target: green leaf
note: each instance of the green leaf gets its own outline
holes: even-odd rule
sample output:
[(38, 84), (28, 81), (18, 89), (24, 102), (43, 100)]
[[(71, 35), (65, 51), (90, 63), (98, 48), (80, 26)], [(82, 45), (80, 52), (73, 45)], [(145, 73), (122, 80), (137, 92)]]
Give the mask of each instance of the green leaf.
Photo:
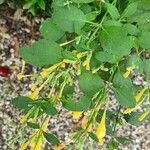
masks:
[(122, 88), (127, 87), (125, 88), (132, 87), (132, 83), (130, 78), (124, 78), (121, 72), (119, 71), (117, 71), (114, 76), (113, 79), (113, 85), (116, 89), (116, 87)]
[(127, 145), (132, 143), (134, 142), (130, 139), (126, 137), (115, 137), (116, 140), (123, 145)]
[(107, 8), (108, 13), (109, 13), (112, 18), (117, 19), (121, 16), (120, 15), (117, 9), (114, 5), (109, 3), (105, 3)]
[(82, 111), (86, 110), (90, 107), (91, 103), (91, 99), (89, 97), (84, 96), (80, 97), (81, 98), (77, 101), (68, 99), (63, 101), (62, 100), (63, 107), (67, 109), (67, 110), (74, 111)]
[(102, 79), (97, 75), (93, 74), (89, 71), (84, 71), (79, 77), (79, 86), (82, 92), (84, 92), (84, 94), (90, 96), (90, 97), (92, 96), (102, 89), (104, 85)]
[(138, 43), (141, 48), (145, 49), (149, 49), (150, 51), (150, 32), (143, 32), (139, 38), (138, 39)]
[(67, 59), (75, 61), (76, 60), (76, 56), (71, 52), (66, 50), (65, 49), (62, 53), (64, 59)]
[(136, 106), (136, 102), (133, 94), (133, 89), (130, 87), (123, 87), (121, 88), (117, 87), (114, 89), (114, 93), (116, 98), (120, 105), (126, 108), (132, 108)]
[(138, 4), (139, 3), (135, 2), (133, 3), (132, 3), (129, 5), (127, 7), (124, 11), (122, 15), (122, 17), (127, 18), (135, 14), (136, 10), (137, 10)]
[(133, 67), (135, 72), (138, 74), (142, 74), (143, 72), (143, 62), (139, 55), (135, 54), (134, 54), (130, 56), (126, 62), (126, 66), (125, 64), (126, 68), (129, 67)]
[(95, 53), (95, 58), (99, 61), (104, 62), (115, 63), (117, 60), (116, 56), (109, 53), (105, 51), (102, 51)]
[(138, 35), (140, 31), (139, 30), (136, 26), (128, 23), (129, 24), (124, 24), (124, 26), (123, 26), (125, 30), (126, 30), (128, 34), (133, 35)]
[(40, 8), (44, 10), (45, 10), (45, 1), (43, 0), (39, 0), (37, 1)]
[(27, 125), (31, 128), (35, 129), (39, 129), (41, 127), (39, 125), (35, 123), (27, 122)]
[(43, 106), (41, 106), (43, 111), (47, 114), (53, 116), (57, 114), (58, 112), (56, 108), (48, 101), (42, 101), (41, 105)]
[(90, 132), (89, 135), (91, 139), (97, 142), (99, 142), (99, 140), (96, 135), (97, 134), (95, 134), (92, 132)]
[(18, 108), (21, 109), (25, 109), (30, 108), (28, 107), (32, 105), (32, 99), (28, 98), (30, 97), (21, 96), (19, 97), (17, 97), (13, 99), (11, 103), (12, 103), (13, 106)]
[(144, 67), (144, 71), (146, 75), (146, 80), (149, 81), (150, 79), (150, 59), (144, 59), (144, 63), (143, 61)]
[(72, 0), (73, 2), (78, 3), (89, 3), (95, 1), (93, 0)]
[(130, 38), (132, 37), (127, 36), (127, 34), (126, 30), (125, 30), (121, 27), (117, 26), (113, 26), (111, 27), (106, 27), (105, 30), (103, 30), (100, 34), (100, 41), (103, 49), (109, 53), (121, 58), (122, 57), (125, 55), (129, 54), (131, 49), (133, 45), (133, 39)]
[(71, 5), (68, 9), (68, 7), (59, 7), (55, 8), (52, 18), (54, 23), (60, 27), (63, 31), (72, 32), (77, 32), (77, 34), (80, 30), (85, 24), (86, 18), (84, 14), (81, 10), (76, 7)]
[(87, 14), (86, 15), (86, 19), (89, 21), (95, 20), (99, 12), (97, 11), (93, 11)]
[(32, 0), (28, 1), (24, 4), (23, 9), (28, 9), (35, 5), (37, 1), (35, 0)]
[(57, 41), (58, 40), (64, 35), (64, 32), (57, 26), (51, 21), (53, 20), (49, 18), (47, 19), (41, 24), (40, 31), (42, 35), (45, 39)]
[(103, 26), (105, 27), (112, 26), (117, 26), (121, 27), (122, 25), (119, 21), (113, 20), (107, 20), (103, 22)]
[(117, 71), (115, 75), (114, 76), (113, 81), (114, 93), (117, 100), (120, 104), (121, 106), (129, 108), (133, 108), (136, 104), (136, 102), (134, 96), (132, 87), (132, 83), (130, 79), (131, 78), (124, 78), (121, 73), (120, 71)]
[(62, 57), (61, 53), (62, 49), (59, 45), (52, 41), (45, 40), (42, 40), (38, 41), (34, 43), (30, 46), (26, 46), (20, 49), (20, 54), (23, 59), (28, 63), (32, 65), (41, 67), (42, 66), (46, 66), (51, 65), (57, 63), (61, 61)]
[(57, 137), (52, 134), (48, 133), (47, 133), (43, 131), (43, 134), (46, 140), (53, 145), (59, 144), (60, 143)]
[[(124, 119), (130, 124), (136, 126), (138, 126), (142, 124), (143, 122), (144, 121), (139, 121), (139, 117), (144, 113), (140, 112), (133, 112), (130, 114), (124, 115)], [(147, 116), (146, 118), (143, 120), (146, 120)]]

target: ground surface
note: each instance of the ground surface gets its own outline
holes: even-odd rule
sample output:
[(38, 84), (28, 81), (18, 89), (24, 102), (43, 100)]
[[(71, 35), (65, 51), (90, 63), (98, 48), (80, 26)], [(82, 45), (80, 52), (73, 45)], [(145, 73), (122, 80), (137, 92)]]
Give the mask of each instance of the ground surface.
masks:
[[(18, 51), (21, 46), (25, 44), (31, 44), (35, 40), (39, 39), (39, 34), (38, 30), (42, 17), (40, 19), (22, 16), (19, 14), (22, 14), (22, 10), (16, 11), (11, 10), (4, 6), (0, 6), (0, 65), (8, 66), (11, 70), (10, 76), (6, 78), (0, 76), (0, 150), (18, 150), (18, 143), (13, 144), (12, 141), (15, 140), (16, 135), (19, 135), (21, 141), (24, 136), (17, 133), (21, 132), (18, 127), (18, 119), (20, 116), (19, 111), (15, 109), (10, 105), (11, 99), (19, 95), (26, 95), (29, 89), (29, 84), (30, 82), (27, 78), (22, 81), (17, 81), (16, 76), (20, 69), (20, 60)], [(129, 125), (122, 130), (118, 130), (118, 134), (125, 136), (125, 135), (129, 136), (134, 140), (132, 145), (125, 146), (120, 149), (125, 150), (146, 150), (150, 149), (150, 123), (148, 120), (145, 124), (139, 127), (133, 127), (129, 126)], [(60, 110), (60, 115), (56, 118), (52, 119), (49, 128), (55, 133), (59, 135), (62, 140), (67, 140), (70, 131), (73, 126), (73, 122), (69, 113), (64, 110)], [(27, 65), (26, 72), (36, 72), (38, 68), (33, 68)], [(142, 78), (139, 77), (136, 82), (140, 85), (142, 82)], [(97, 150), (102, 148), (95, 147), (94, 150)], [(12, 148), (9, 147), (12, 146)]]

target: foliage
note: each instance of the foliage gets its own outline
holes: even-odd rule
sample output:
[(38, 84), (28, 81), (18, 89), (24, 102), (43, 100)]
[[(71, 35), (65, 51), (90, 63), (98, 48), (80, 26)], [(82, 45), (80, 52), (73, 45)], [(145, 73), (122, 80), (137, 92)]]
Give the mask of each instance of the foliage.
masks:
[(39, 12), (43, 12), (43, 14), (47, 14), (49, 17), (51, 14), (51, 6), (52, 0), (0, 0), (0, 4), (6, 3), (10, 6), (9, 7), (14, 9), (18, 8), (22, 8), (26, 10), (27, 10), (32, 13), (33, 17), (34, 16)]
[[(119, 149), (119, 144), (128, 144), (132, 142), (126, 137), (119, 137), (116, 133), (117, 128), (122, 126), (126, 123), (134, 125), (139, 125), (147, 118), (150, 111), (150, 105), (143, 105), (149, 103), (150, 95), (150, 84), (149, 80), (150, 74), (150, 61), (147, 55), (150, 49), (149, 41), (150, 33), (150, 3), (146, 0), (125, 0), (123, 4), (121, 0), (108, 1), (110, 0), (101, 1), (91, 0), (55, 0), (52, 4), (52, 17), (45, 20), (41, 26), (40, 31), (43, 38), (29, 46), (26, 46), (20, 49), (20, 54), (23, 60), (22, 70), (18, 75), (18, 79), (29, 77), (36, 83), (31, 86), (31, 91), (27, 97), (21, 97), (15, 98), (12, 102), (15, 107), (23, 110), (24, 116), (19, 121), (35, 130), (27, 142), (20, 147), (23, 149), (30, 147), (34, 150), (38, 146), (39, 150), (43, 148), (44, 137), (51, 145), (60, 144), (52, 149), (63, 148), (73, 142), (77, 148), (81, 148), (84, 144), (85, 139), (90, 138), (102, 145), (104, 142), (105, 136), (109, 136), (111, 139), (108, 144), (107, 149)], [(80, 125), (73, 135), (71, 141), (60, 143), (56, 136), (46, 131), (51, 116), (57, 115), (57, 109), (61, 106), (72, 112), (73, 119), (79, 119)], [(133, 84), (131, 79), (133, 70), (137, 75), (144, 74), (146, 82), (144, 86), (137, 86)], [(25, 63), (28, 63), (34, 66), (42, 67), (41, 71), (37, 74), (24, 75)], [(79, 87), (82, 93), (79, 99), (74, 97), (74, 82), (78, 82)], [(110, 97), (110, 91), (113, 91), (117, 102), (116, 110), (111, 111), (110, 106), (113, 102)], [(144, 108), (142, 113), (137, 109), (141, 106)], [(38, 4), (44, 8), (44, 4), (40, 1)]]

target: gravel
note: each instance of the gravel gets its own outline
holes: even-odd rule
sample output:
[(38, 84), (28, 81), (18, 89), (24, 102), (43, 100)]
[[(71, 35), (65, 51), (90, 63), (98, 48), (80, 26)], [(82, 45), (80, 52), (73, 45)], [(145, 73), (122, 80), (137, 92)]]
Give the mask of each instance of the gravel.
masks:
[[(25, 79), (22, 81), (18, 81), (16, 78), (17, 73), (20, 71), (20, 60), (18, 52), (19, 47), (25, 44), (30, 44), (39, 38), (39, 34), (38, 30), (40, 22), (43, 18), (37, 19), (39, 18), (32, 18), (28, 19), (27, 17), (20, 17), (14, 20), (16, 12), (12, 10), (8, 9), (8, 7), (4, 6), (0, 8), (0, 66), (8, 66), (11, 70), (11, 74), (6, 78), (0, 76), (0, 150), (17, 150), (19, 144), (15, 140), (16, 135), (19, 135), (19, 141), (23, 141), (25, 135), (20, 134), (23, 132), (18, 123), (18, 119), (21, 115), (19, 111), (12, 107), (10, 103), (13, 98), (20, 95), (27, 95), (29, 88), (29, 80)], [(150, 149), (150, 127), (149, 120), (141, 126), (135, 127), (128, 125), (122, 129), (118, 129), (118, 134), (124, 136), (130, 136), (133, 140), (133, 144), (126, 146), (121, 147), (122, 150), (146, 150)], [(61, 110), (58, 116), (53, 118), (50, 123), (49, 128), (52, 132), (59, 136), (61, 140), (69, 140), (69, 134), (74, 126), (74, 122), (72, 121), (70, 113), (65, 110)], [(143, 76), (133, 78), (133, 82), (137, 84), (145, 84), (143, 81)], [(37, 68), (32, 68), (29, 64), (26, 69), (26, 72), (37, 72)], [(102, 149), (95, 145), (95, 150)], [(13, 139), (15, 143), (11, 143)], [(91, 141), (90, 144), (94, 144)], [(2, 13), (5, 11), (7, 13)], [(28, 133), (28, 130), (25, 131)]]

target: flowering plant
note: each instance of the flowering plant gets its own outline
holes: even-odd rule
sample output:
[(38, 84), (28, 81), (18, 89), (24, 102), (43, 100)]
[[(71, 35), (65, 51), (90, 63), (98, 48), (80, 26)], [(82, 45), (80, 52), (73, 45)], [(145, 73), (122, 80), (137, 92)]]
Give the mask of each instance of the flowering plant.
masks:
[[(43, 38), (35, 42), (30, 46), (26, 46), (20, 49), (20, 54), (22, 58), (22, 70), (18, 75), (18, 79), (29, 77), (35, 82), (31, 87), (31, 92), (26, 96), (21, 96), (13, 99), (12, 104), (16, 107), (23, 110), (24, 115), (20, 120), (21, 123), (35, 129), (27, 141), (21, 145), (20, 150), (24, 150), (29, 147), (33, 150), (43, 150), (44, 139), (51, 143), (54, 150), (59, 150), (63, 149), (71, 143), (76, 143), (76, 146), (84, 145), (81, 139), (90, 138), (102, 145), (104, 144), (106, 135), (110, 137), (110, 140), (107, 144), (107, 150), (119, 149), (119, 143), (123, 144), (127, 144), (131, 141), (125, 137), (118, 137), (115, 130), (126, 123), (134, 125), (139, 125), (147, 118), (150, 111), (149, 99), (150, 97), (149, 83), (150, 77), (150, 60), (147, 56), (150, 48), (150, 21), (150, 2), (146, 0), (124, 0), (126, 1), (116, 0), (55, 0), (52, 4), (53, 13), (51, 18), (46, 19), (41, 26), (40, 31)], [(61, 143), (55, 135), (47, 132), (47, 128), (51, 117), (57, 115), (59, 106), (61, 106), (71, 112), (73, 119), (79, 120), (80, 125), (73, 135), (71, 141)], [(146, 83), (140, 87), (132, 83), (131, 76), (133, 71), (137, 74), (144, 74)], [(24, 74), (25, 64), (27, 63), (42, 68), (38, 74), (32, 74), (28, 75)], [(78, 83), (81, 94), (79, 98), (75, 98), (74, 93), (74, 82)], [(110, 91), (114, 93), (115, 98), (117, 102), (115, 110), (111, 110), (111, 105), (114, 103), (110, 96)], [(137, 111), (142, 105), (143, 111)]]

